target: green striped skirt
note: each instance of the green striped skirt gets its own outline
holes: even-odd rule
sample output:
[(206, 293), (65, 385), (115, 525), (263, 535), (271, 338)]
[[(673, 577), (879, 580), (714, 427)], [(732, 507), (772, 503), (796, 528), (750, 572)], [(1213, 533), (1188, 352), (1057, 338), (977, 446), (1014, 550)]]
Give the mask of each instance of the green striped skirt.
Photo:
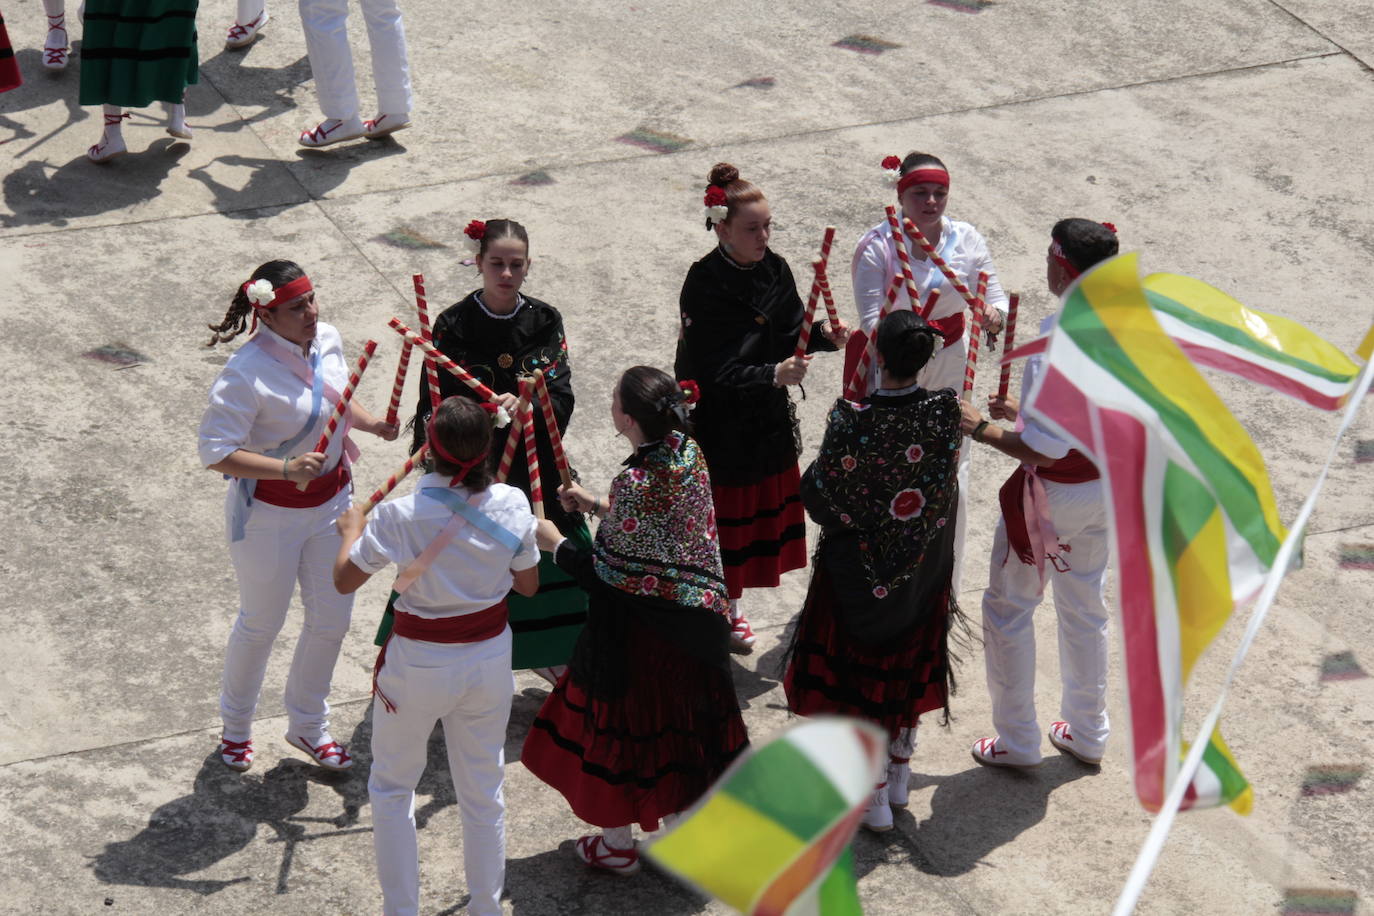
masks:
[(187, 86), (198, 82), (198, 54), (196, 24), (197, 0), (86, 0), (80, 59), (80, 105), (110, 104), (125, 107), (144, 107), (155, 101), (181, 103)]

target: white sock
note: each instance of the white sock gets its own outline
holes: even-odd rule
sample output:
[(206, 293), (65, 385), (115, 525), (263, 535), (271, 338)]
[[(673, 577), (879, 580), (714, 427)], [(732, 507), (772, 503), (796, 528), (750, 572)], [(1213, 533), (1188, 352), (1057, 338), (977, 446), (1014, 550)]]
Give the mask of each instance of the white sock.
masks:
[(168, 130), (180, 133), (190, 133), (190, 130), (185, 121), (185, 106), (181, 103), (174, 104), (164, 102), (163, 105), (168, 117)]
[(236, 23), (247, 26), (252, 23), (265, 12), (266, 0), (237, 0), (237, 14)]
[(607, 846), (620, 851), (632, 850), (634, 846), (633, 834), (631, 825), (603, 829), (603, 838)]
[(65, 0), (43, 0), (43, 4), (46, 14), (50, 19), (57, 18), (59, 19), (63, 17), (65, 12)]

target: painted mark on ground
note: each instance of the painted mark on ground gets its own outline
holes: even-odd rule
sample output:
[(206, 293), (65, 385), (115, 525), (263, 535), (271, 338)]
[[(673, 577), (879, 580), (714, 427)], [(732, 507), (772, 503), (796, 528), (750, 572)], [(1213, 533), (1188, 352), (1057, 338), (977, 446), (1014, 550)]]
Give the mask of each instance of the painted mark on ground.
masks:
[(833, 43), (832, 46), (867, 54), (877, 55), (887, 51), (902, 47), (901, 45), (868, 35), (849, 35)]
[(1374, 544), (1356, 544), (1348, 543), (1340, 545), (1339, 554), (1339, 567), (1346, 569), (1374, 570)]
[(734, 88), (773, 89), (776, 85), (776, 79), (770, 76), (768, 77), (758, 77), (747, 80), (735, 85)]
[(995, 4), (990, 0), (927, 0), (927, 4), (969, 13), (979, 13)]
[(110, 364), (122, 368), (126, 368), (149, 362), (148, 357), (123, 344), (116, 343), (102, 346), (82, 353), (83, 357)]
[(1342, 916), (1355, 913), (1359, 896), (1352, 890), (1319, 889), (1286, 889), (1283, 905), (1283, 916)]
[(449, 247), (444, 243), (431, 239), (415, 230), (405, 227), (399, 227), (376, 237), (376, 240), (400, 248), (413, 250), (430, 249), (443, 249)]
[(1308, 768), (1304, 776), (1301, 793), (1305, 797), (1310, 797), (1345, 793), (1353, 790), (1365, 771), (1365, 766), (1358, 764), (1315, 765)]
[(1332, 681), (1353, 680), (1368, 677), (1367, 673), (1362, 669), (1351, 651), (1328, 654), (1322, 661), (1321, 682)]
[(669, 153), (678, 151), (693, 143), (691, 139), (667, 133), (640, 128), (615, 138), (617, 141), (660, 153)]
[(543, 186), (555, 183), (555, 179), (544, 170), (540, 169), (525, 174), (513, 179), (510, 184), (520, 186)]

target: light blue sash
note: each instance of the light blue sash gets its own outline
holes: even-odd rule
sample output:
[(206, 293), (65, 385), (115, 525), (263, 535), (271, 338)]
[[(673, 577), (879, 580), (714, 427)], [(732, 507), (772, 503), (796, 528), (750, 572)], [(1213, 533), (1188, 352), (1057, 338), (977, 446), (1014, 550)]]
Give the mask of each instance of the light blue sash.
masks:
[(450, 488), (440, 487), (422, 487), (420, 494), (440, 502), (513, 553), (517, 553), (521, 549), (522, 542), (521, 538), (508, 530), (481, 511), (469, 505), (461, 495)]

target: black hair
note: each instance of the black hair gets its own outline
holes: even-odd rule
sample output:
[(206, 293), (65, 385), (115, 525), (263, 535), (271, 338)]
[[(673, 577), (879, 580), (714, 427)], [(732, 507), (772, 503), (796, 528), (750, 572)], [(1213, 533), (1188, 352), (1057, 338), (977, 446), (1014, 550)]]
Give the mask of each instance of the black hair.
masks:
[[(462, 396), (451, 396), (444, 400), (434, 414), (433, 431), (439, 445), (451, 456), (461, 461), (468, 461), (490, 451), (493, 438), (493, 416), (472, 399)], [(492, 482), (491, 463), (485, 460), (476, 462), (461, 478), (460, 483), (474, 491), (484, 491)], [(454, 476), (461, 470), (444, 460), (431, 448), (434, 471), (439, 474)]]
[(1069, 218), (1058, 221), (1051, 230), (1052, 238), (1059, 244), (1065, 258), (1080, 272), (1086, 271), (1102, 261), (1116, 255), (1120, 249), (1116, 231), (1099, 222), (1080, 218)]
[(902, 309), (888, 314), (877, 325), (876, 346), (887, 372), (895, 379), (907, 379), (915, 377), (930, 359), (934, 351), (934, 343), (937, 332), (913, 311)]
[(529, 241), (527, 232), (524, 226), (516, 221), (504, 218), (497, 218), (485, 222), (485, 233), (479, 244), (478, 257), (485, 256), (491, 242), (505, 238), (516, 238), (525, 245), (527, 258), (529, 250)]
[[(222, 323), (207, 325), (214, 334), (206, 346), (212, 347), (219, 343), (231, 340), (246, 329), (253, 305), (241, 285), (235, 292)], [(261, 279), (269, 280), (274, 290), (305, 275), (304, 271), (297, 263), (287, 260), (273, 260), (260, 265), (249, 278), (249, 283)]]
[(927, 166), (935, 166), (948, 172), (947, 166), (937, 157), (927, 153), (914, 151), (907, 154), (902, 161), (899, 171), (901, 175), (905, 175), (914, 170)]
[(622, 373), (618, 388), (622, 412), (634, 419), (640, 427), (646, 442), (659, 440), (674, 430), (690, 433), (690, 426), (684, 406), (685, 397), (678, 383), (673, 377), (658, 369), (646, 366), (635, 366)]

